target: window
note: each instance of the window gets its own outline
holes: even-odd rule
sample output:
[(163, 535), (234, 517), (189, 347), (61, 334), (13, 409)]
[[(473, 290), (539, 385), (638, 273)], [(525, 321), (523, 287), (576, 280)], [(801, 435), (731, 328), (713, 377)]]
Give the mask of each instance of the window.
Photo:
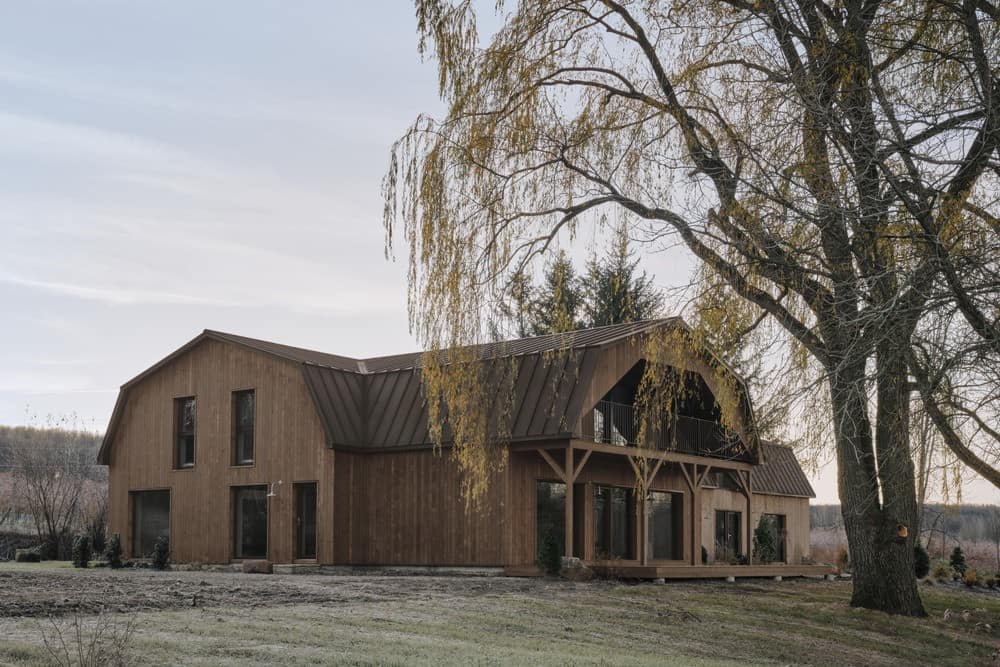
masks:
[(233, 392), (233, 448), (235, 465), (249, 465), (254, 463), (255, 390), (245, 390)]
[(647, 497), (646, 513), (647, 525), (647, 559), (679, 560), (683, 558), (681, 533), (683, 523), (682, 506), (683, 494), (666, 492), (652, 491)]
[(315, 482), (294, 484), (295, 504), (295, 559), (316, 559), (316, 522), (317, 486)]
[(241, 559), (266, 558), (267, 554), (268, 511), (267, 504), (267, 485), (258, 486), (236, 487), (234, 491), (234, 536), (235, 546), (234, 553), (236, 558)]
[(161, 536), (169, 539), (169, 516), (170, 494), (168, 490), (132, 492), (132, 557), (143, 557), (151, 554), (156, 542)]
[(176, 445), (175, 464), (177, 468), (186, 468), (193, 467), (195, 462), (195, 442), (196, 408), (194, 397), (175, 399), (175, 421)]
[(635, 559), (635, 495), (633, 489), (597, 485), (595, 489), (594, 500), (595, 560)]
[(785, 515), (773, 514), (763, 514), (762, 519), (771, 534), (774, 550), (774, 554), (762, 554), (758, 557), (762, 559), (770, 559), (780, 563), (786, 561), (786, 524)]
[(717, 510), (715, 514), (715, 557), (716, 561), (735, 562), (741, 558), (741, 512)]
[(545, 481), (537, 481), (536, 486), (536, 557), (540, 558), (543, 545), (547, 539), (553, 539), (558, 546), (558, 554), (565, 554), (565, 529), (566, 485), (562, 483)]

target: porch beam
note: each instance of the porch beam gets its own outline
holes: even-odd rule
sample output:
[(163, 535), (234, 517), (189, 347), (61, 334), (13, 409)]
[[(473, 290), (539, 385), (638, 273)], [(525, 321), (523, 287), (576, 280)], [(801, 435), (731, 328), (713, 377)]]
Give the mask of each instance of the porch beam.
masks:
[(573, 471), (573, 482), (578, 478), (592, 453), (590, 450), (586, 450), (583, 456)]
[[(561, 468), (547, 451), (543, 449), (537, 449), (538, 454), (545, 460), (563, 483), (567, 483), (566, 472)], [(567, 448), (567, 451), (571, 451), (571, 448)]]
[[(716, 469), (739, 470), (748, 470), (753, 467), (750, 463), (692, 455), (666, 450), (597, 443), (585, 440), (574, 439), (571, 446), (575, 449), (582, 451), (590, 451), (629, 457), (641, 457), (649, 459), (660, 459), (670, 462), (684, 463), (702, 465), (710, 465)], [(532, 449), (542, 449), (536, 446)]]

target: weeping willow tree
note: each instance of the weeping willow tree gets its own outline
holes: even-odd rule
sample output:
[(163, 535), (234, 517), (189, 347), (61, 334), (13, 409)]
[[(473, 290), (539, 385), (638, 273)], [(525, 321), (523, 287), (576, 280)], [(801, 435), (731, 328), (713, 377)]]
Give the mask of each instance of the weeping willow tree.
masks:
[[(691, 252), (701, 281), (695, 319), (703, 338), (735, 345), (764, 329), (781, 338), (790, 381), (821, 388), (822, 424), (836, 451), (843, 518), (855, 569), (852, 604), (908, 615), (924, 614), (913, 574), (913, 544), (918, 514), (909, 437), (911, 339), (931, 305), (961, 299), (951, 287), (949, 258), (963, 229), (995, 208), (1000, 97), (997, 6), (988, 0), (936, 0), (927, 2), (735, 0), (697, 1), (529, 0), (499, 9), (503, 25), (488, 38), (480, 36), (475, 8), (468, 0), (416, 0), (420, 49), (437, 61), (445, 118), (420, 117), (395, 146), (385, 185), (388, 244), (401, 232), (409, 248), (410, 318), (417, 337), (430, 348), (457, 349), (482, 340), (495, 305), (514, 277), (564, 239), (616, 215), (645, 225), (651, 238), (671, 238)], [(464, 382), (460, 371), (439, 373), (427, 383), (430, 399), (447, 401)], [(482, 423), (482, 418), (449, 411), (461, 450), (484, 451), (461, 422)]]

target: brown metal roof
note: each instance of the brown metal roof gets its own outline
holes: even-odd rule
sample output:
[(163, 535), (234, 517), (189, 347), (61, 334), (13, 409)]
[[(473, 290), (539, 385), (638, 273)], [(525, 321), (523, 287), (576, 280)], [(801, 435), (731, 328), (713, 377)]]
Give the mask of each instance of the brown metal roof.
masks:
[[(299, 364), (331, 445), (367, 450), (431, 445), (426, 404), (420, 373), (424, 352), (363, 359), (355, 359), (207, 329), (193, 340), (123, 385), (98, 459), (104, 463), (130, 387), (203, 340), (211, 338), (252, 349)], [(484, 361), (515, 358), (516, 368), (513, 405), (508, 426), (512, 440), (567, 437), (587, 407), (583, 404), (605, 349), (659, 327), (686, 327), (681, 318), (664, 318), (506, 341), (476, 346), (477, 357)], [(449, 440), (446, 422), (443, 440)], [(543, 354), (558, 351), (564, 354)]]
[(815, 494), (791, 447), (769, 442), (762, 442), (761, 445), (764, 462), (754, 467), (752, 473), (751, 485), (753, 493), (814, 498)]

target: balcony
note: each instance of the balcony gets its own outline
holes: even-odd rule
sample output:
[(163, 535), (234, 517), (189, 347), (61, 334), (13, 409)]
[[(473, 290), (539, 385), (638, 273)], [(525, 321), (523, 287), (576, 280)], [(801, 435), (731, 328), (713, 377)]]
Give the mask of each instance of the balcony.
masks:
[(657, 449), (730, 460), (747, 460), (746, 449), (738, 436), (717, 422), (681, 415), (670, 416), (663, 412), (659, 424), (648, 425), (644, 444), (639, 441), (640, 425), (636, 408), (632, 405), (600, 400), (592, 412), (584, 417), (582, 437), (600, 443), (624, 446), (643, 446)]

